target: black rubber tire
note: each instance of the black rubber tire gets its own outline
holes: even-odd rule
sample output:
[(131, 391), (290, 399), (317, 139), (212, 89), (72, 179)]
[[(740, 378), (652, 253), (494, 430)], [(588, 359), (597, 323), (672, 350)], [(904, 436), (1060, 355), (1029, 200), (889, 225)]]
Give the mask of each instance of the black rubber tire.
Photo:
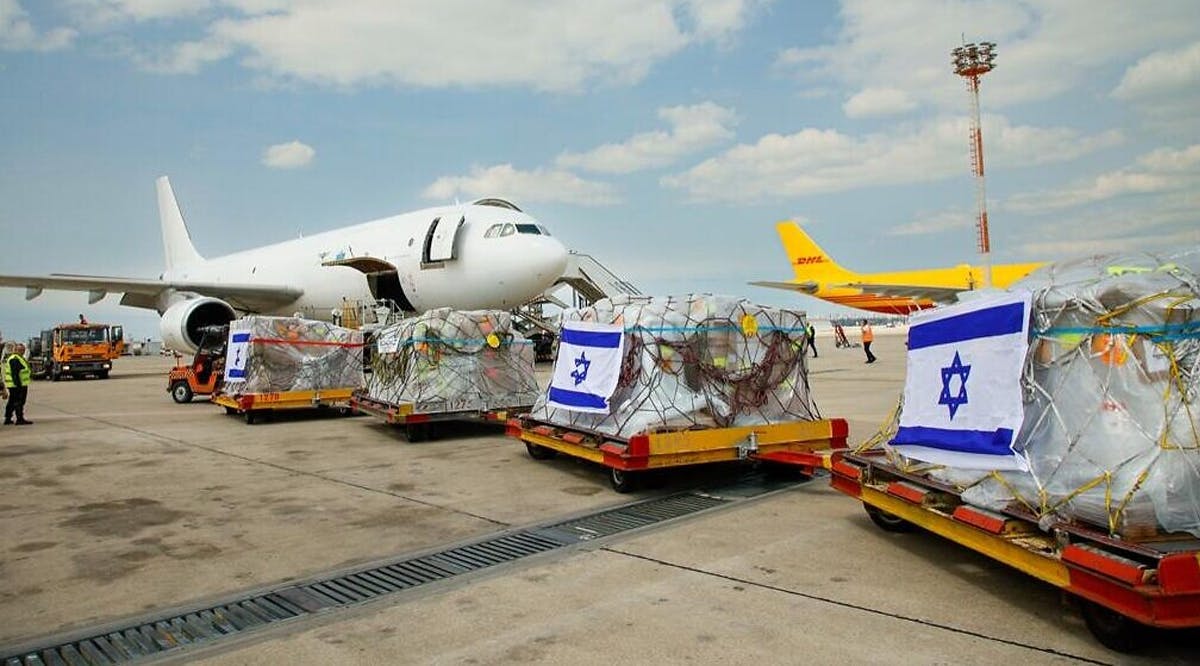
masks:
[(225, 406), (224, 409), (226, 414), (229, 415), (235, 415), (239, 412), (238, 411), (237, 409), (233, 407)]
[(527, 453), (533, 460), (547, 460), (555, 458), (557, 455), (557, 451), (540, 445), (526, 442)]
[(183, 380), (176, 380), (171, 386), (171, 398), (177, 403), (182, 404), (190, 402), (193, 398), (193, 392), (188, 383)]
[(417, 443), (425, 441), (429, 439), (430, 431), (430, 423), (412, 423), (406, 425), (405, 432), (407, 440), (411, 443)]
[(243, 412), (244, 420), (247, 425), (252, 425), (257, 422), (258, 416), (254, 410), (247, 409)]
[(1150, 638), (1151, 628), (1092, 601), (1080, 599), (1080, 609), (1086, 625), (1095, 638), (1108, 649), (1123, 653), (1134, 653), (1144, 648)]
[(613, 489), (619, 493), (626, 493), (634, 491), (640, 486), (641, 479), (641, 474), (615, 468), (609, 468), (609, 481)]
[(109, 371), (107, 370), (102, 370), (98, 375), (99, 379), (100, 379), (104, 380), (109, 378)]
[(899, 517), (864, 502), (863, 506), (870, 518), (877, 526), (886, 531), (896, 533), (906, 533), (911, 532), (916, 529), (915, 525)]

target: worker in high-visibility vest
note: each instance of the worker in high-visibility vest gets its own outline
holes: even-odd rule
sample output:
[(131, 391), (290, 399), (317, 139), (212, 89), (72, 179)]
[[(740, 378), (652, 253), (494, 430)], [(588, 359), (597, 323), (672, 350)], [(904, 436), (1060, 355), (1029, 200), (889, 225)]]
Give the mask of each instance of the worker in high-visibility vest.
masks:
[(3, 366), (3, 381), (8, 394), (5, 410), (4, 425), (14, 424), (13, 416), (16, 415), (15, 425), (29, 425), (33, 423), (24, 418), (24, 408), (27, 397), (29, 384), (31, 380), (31, 366), (24, 356), (26, 349), (25, 345), (21, 343), (16, 343), (11, 354), (4, 359)]
[(873, 331), (869, 322), (863, 318), (861, 328), (861, 333), (864, 350), (867, 358), (866, 363), (873, 363), (877, 360), (870, 348), (873, 341)]

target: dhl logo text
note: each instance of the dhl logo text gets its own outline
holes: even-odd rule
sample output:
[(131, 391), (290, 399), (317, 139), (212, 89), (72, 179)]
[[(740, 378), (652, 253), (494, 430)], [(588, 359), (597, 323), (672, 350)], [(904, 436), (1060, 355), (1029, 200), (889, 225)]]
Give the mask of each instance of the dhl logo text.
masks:
[(823, 263), (827, 261), (825, 257), (818, 255), (819, 256), (797, 257), (793, 262), (795, 265), (805, 265)]

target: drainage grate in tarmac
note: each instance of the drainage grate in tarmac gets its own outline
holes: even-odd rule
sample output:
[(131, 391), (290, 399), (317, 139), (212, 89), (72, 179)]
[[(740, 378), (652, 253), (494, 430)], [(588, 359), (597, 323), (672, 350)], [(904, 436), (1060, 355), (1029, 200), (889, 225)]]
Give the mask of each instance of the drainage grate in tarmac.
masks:
[(520, 560), (530, 556), (664, 522), (762, 494), (746, 492), (755, 486), (768, 492), (782, 486), (752, 479), (731, 483), (729, 496), (721, 497), (721, 489), (706, 492), (696, 491), (642, 501), (568, 520), (496, 535), (465, 545), (395, 561), (359, 571), (322, 578), (194, 610), (145, 618), (117, 627), (94, 628), (48, 638), (14, 650), (0, 660), (6, 666), (34, 666), (127, 664), (196, 645), (204, 645), (290, 620), (356, 604), (417, 587)]

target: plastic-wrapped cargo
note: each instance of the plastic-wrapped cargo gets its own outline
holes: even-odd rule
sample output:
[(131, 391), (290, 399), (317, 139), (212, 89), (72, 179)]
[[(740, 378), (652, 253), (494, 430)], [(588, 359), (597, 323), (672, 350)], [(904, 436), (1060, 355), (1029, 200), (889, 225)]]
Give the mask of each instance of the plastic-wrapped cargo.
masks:
[(1048, 265), (1012, 287), (1033, 292), (1033, 338), (1023, 371), (1024, 421), (1014, 447), (1029, 462), (1030, 472), (979, 472), (951, 469), (932, 470), (930, 474), (963, 488), (963, 500), (995, 510), (1017, 501), (1040, 517), (1084, 521), (1130, 539), (1159, 531), (1200, 534), (1200, 309), (1200, 250), (1169, 257), (1145, 254), (1093, 257)]
[(248, 316), (231, 322), (226, 365), (226, 378), (220, 392), (231, 395), (242, 394), (321, 390), (337, 388), (360, 388), (363, 382), (363, 339), (361, 331), (337, 326), (326, 322), (292, 317)]
[(540, 392), (534, 373), (534, 345), (514, 328), (511, 314), (503, 311), (460, 311), (441, 307), (404, 320), (376, 332), (376, 349), (364, 390), (367, 398), (394, 405), (411, 404), (415, 413), (433, 413), (521, 408), (532, 406)]
[(624, 438), (654, 430), (728, 427), (820, 419), (819, 412), (811, 396), (807, 376), (806, 320), (803, 313), (756, 305), (745, 299), (701, 294), (678, 297), (619, 296), (600, 300), (588, 308), (564, 311), (562, 319), (623, 325), (625, 338), (622, 370), (607, 414), (578, 412), (549, 406), (543, 394), (529, 415), (535, 420)]

